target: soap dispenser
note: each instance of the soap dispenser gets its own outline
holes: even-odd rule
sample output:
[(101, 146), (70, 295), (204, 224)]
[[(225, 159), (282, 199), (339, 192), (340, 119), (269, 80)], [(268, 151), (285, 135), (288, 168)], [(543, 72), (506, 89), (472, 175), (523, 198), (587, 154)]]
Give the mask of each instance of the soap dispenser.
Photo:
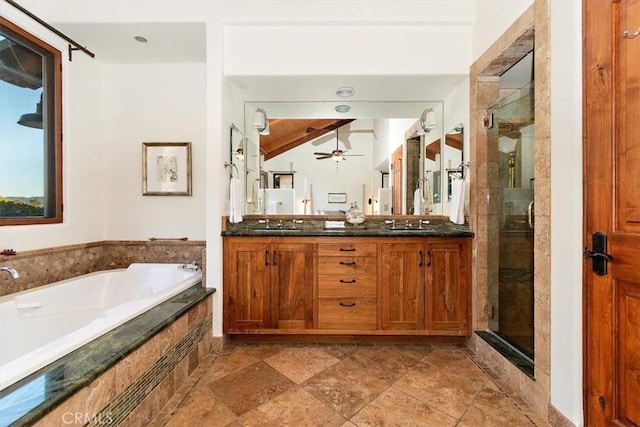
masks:
[(363, 223), (365, 220), (364, 215), (362, 211), (358, 206), (357, 202), (352, 202), (349, 210), (346, 215), (346, 220), (351, 224), (357, 225)]

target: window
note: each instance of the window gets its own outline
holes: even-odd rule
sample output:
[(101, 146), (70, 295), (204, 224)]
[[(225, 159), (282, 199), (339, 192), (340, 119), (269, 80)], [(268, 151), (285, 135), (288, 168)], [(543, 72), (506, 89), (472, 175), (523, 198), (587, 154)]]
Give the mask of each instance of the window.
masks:
[(62, 149), (61, 52), (0, 16), (0, 225), (42, 224), (62, 222)]

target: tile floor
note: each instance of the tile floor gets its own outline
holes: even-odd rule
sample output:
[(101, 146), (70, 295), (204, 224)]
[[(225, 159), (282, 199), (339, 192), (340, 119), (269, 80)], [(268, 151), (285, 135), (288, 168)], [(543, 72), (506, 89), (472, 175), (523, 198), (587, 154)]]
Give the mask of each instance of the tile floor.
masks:
[(153, 427), (212, 426), (433, 426), (441, 427), (452, 426), (470, 427), (491, 426), (547, 426), (522, 400), (506, 395), (492, 378), (498, 378), (481, 364), (469, 349), (462, 347), (433, 345), (417, 346), (364, 346), (342, 345), (295, 346), (289, 345), (244, 345), (234, 344), (205, 360), (152, 422)]

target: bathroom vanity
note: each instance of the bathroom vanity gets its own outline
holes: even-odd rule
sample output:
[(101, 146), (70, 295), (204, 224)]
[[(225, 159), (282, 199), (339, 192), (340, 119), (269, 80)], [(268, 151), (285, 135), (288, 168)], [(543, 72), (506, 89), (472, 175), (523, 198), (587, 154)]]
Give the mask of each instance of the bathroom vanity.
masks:
[(471, 234), (466, 227), (435, 220), (426, 225), (419, 224), (415, 219), (401, 219), (390, 225), (381, 220), (369, 221), (362, 226), (348, 226), (336, 229), (325, 229), (322, 221), (308, 221), (295, 227), (292, 218), (285, 218), (281, 222), (272, 220), (269, 228), (263, 223), (230, 224), (223, 233), (224, 275), (224, 333), (231, 335), (252, 334), (297, 335), (468, 336), (470, 332)]

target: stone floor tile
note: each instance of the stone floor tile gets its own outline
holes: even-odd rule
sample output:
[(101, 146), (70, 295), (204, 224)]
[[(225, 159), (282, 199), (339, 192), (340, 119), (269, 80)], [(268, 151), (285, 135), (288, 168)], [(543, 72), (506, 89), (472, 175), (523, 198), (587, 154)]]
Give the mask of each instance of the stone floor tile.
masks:
[(299, 384), (340, 361), (339, 359), (331, 356), (319, 348), (315, 347), (311, 348), (298, 347), (286, 349), (264, 360), (267, 363), (296, 383)]
[(275, 347), (250, 347), (243, 346), (239, 347), (235, 347), (227, 354), (219, 356), (213, 361), (211, 366), (202, 379), (205, 383), (210, 383), (240, 369), (242, 369), (254, 363), (279, 353), (282, 349)]
[(311, 395), (303, 389), (297, 388), (283, 393), (272, 400), (258, 407), (243, 415), (239, 421), (245, 426), (272, 426), (276, 427), (287, 426), (340, 426), (346, 421), (345, 418)]
[(485, 387), (478, 395), (462, 418), (461, 421), (470, 425), (477, 426), (502, 426), (506, 427), (517, 426), (532, 426), (534, 425), (522, 412), (514, 403), (510, 398), (501, 392), (491, 388)]
[(386, 384), (351, 363), (342, 362), (336, 364), (303, 383), (304, 389), (314, 396), (319, 399), (345, 417), (350, 417), (376, 397), (387, 388)]
[(457, 420), (437, 410), (430, 407), (426, 404), (403, 392), (394, 388), (390, 388), (361, 410), (350, 420), (359, 427), (370, 426), (394, 426), (403, 427), (407, 426), (426, 427), (430, 426), (437, 427), (441, 427), (456, 426)]
[(392, 348), (378, 348), (370, 349), (366, 348), (358, 351), (347, 358), (348, 361), (354, 363), (359, 367), (380, 380), (385, 382), (389, 385), (406, 373), (419, 363), (415, 358), (409, 356), (405, 350), (401, 349), (396, 349)]
[(186, 397), (164, 426), (168, 427), (201, 426), (225, 426), (236, 419), (236, 415), (207, 387), (201, 384), (193, 389)]
[(207, 385), (219, 399), (224, 403), (237, 415), (241, 415), (274, 398), (280, 394), (294, 386), (294, 383), (263, 361), (259, 361), (247, 367), (236, 371), (231, 374), (207, 384)]

